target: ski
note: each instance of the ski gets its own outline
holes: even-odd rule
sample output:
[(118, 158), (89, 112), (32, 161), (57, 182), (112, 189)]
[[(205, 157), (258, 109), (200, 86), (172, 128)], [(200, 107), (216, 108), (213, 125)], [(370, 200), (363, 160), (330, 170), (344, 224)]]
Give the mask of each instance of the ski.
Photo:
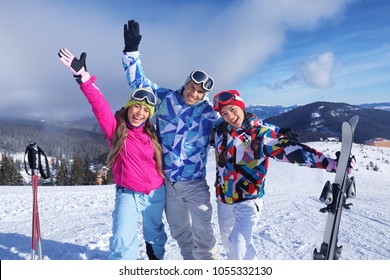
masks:
[(349, 178), (348, 173), (348, 168), (354, 136), (354, 132), (359, 119), (359, 116), (354, 116), (348, 121), (343, 122), (342, 127), (342, 139), (341, 150), (339, 156), (335, 179), (333, 185), (328, 181), (325, 185), (319, 199), (328, 205), (324, 208), (320, 209), (320, 212), (327, 213), (327, 217), (323, 241), (318, 252), (317, 247), (313, 253), (313, 259), (318, 260), (336, 260), (339, 258), (342, 251), (342, 246), (337, 245), (341, 216), (343, 208), (349, 209), (352, 204), (347, 204), (346, 202), (347, 198), (354, 198), (356, 195), (355, 182), (353, 177)]

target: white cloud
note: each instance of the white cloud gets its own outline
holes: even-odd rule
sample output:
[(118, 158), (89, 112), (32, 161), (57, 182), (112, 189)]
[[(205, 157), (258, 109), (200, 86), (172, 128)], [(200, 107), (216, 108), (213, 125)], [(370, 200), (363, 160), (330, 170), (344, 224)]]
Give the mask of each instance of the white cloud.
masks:
[(270, 89), (275, 90), (280, 90), (293, 85), (300, 84), (313, 88), (324, 89), (331, 88), (333, 85), (333, 79), (334, 71), (336, 63), (333, 53), (329, 52), (326, 52), (310, 58), (299, 68), (297, 72), (290, 77), (284, 80), (276, 82), (272, 85), (269, 86)]
[(330, 52), (326, 52), (310, 60), (303, 65), (301, 75), (302, 73), (302, 78), (306, 85), (316, 88), (328, 88), (332, 87), (333, 83), (332, 79), (334, 66), (335, 64), (334, 59), (334, 55)]
[[(19, 86), (26, 87), (33, 86), (34, 92), (39, 92), (38, 98), (27, 98), (25, 103), (19, 99), (18, 105), (31, 110), (40, 106), (54, 114), (84, 110), (89, 112), (89, 105), (85, 102), (81, 102), (77, 86), (58, 60), (56, 54), (61, 47), (66, 47), (76, 54), (87, 51), (87, 69), (98, 76), (97, 81), (113, 108), (119, 108), (127, 97), (128, 90), (120, 61), (121, 51), (123, 47), (122, 28), (129, 18), (136, 18), (140, 23), (142, 38), (140, 49), (146, 75), (154, 81), (163, 86), (176, 89), (183, 83), (188, 73), (197, 68), (202, 69), (214, 76), (216, 83), (215, 92), (233, 87), (247, 76), (252, 74), (266, 61), (281, 50), (286, 39), (286, 30), (310, 30), (319, 25), (322, 21), (338, 15), (351, 0), (301, 0), (297, 1), (279, 0), (277, 6), (274, 1), (247, 0), (249, 1), (232, 1), (227, 4), (202, 1), (192, 3), (156, 2), (153, 8), (156, 12), (161, 4), (165, 15), (157, 18), (154, 13), (150, 13), (150, 3), (127, 1), (121, 1), (121, 7), (99, 6), (99, 0), (90, 4), (78, 1), (27, 1), (22, 5), (14, 0), (0, 5), (0, 36), (2, 40), (0, 47), (0, 80), (1, 84), (0, 101), (5, 94), (17, 97), (13, 92), (20, 92)], [(305, 79), (308, 85), (317, 86), (326, 86), (331, 80), (323, 66), (330, 63), (330, 57), (323, 57), (325, 61), (307, 68)], [(4, 114), (17, 110), (16, 106), (9, 106), (12, 102), (0, 103), (0, 111)], [(52, 105), (57, 103), (63, 105), (59, 108)], [(37, 100), (35, 105), (30, 99)]]

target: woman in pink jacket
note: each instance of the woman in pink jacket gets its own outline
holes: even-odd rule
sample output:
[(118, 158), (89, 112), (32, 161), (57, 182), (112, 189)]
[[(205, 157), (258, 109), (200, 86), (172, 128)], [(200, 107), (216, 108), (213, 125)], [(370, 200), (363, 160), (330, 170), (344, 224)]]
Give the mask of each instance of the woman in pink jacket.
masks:
[(115, 208), (112, 215), (113, 219), (113, 234), (110, 240), (110, 259), (137, 259), (139, 242), (137, 235), (137, 226), (139, 214), (143, 215), (143, 233), (146, 244), (146, 249), (149, 259), (163, 259), (165, 251), (164, 247), (167, 237), (162, 220), (162, 214), (165, 203), (165, 190), (163, 185), (162, 158), (162, 151), (153, 125), (150, 119), (153, 115), (156, 102), (156, 97), (151, 89), (139, 89), (135, 90), (123, 108), (114, 115), (109, 105), (95, 83), (95, 76), (91, 77), (86, 70), (85, 60), (86, 54), (82, 53), (79, 60), (66, 49), (61, 49), (58, 54), (62, 63), (72, 72), (82, 91), (92, 106), (92, 110), (105, 136), (109, 141), (111, 150), (108, 156), (108, 165), (112, 170), (116, 187)]

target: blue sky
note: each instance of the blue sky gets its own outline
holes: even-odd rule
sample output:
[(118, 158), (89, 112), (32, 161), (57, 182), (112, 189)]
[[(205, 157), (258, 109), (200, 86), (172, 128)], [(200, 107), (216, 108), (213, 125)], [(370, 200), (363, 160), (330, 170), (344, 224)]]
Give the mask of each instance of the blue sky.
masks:
[(78, 56), (84, 50), (87, 54), (87, 67), (90, 73), (97, 76), (97, 83), (114, 110), (122, 106), (130, 93), (121, 64), (121, 52), (123, 48), (123, 24), (132, 19), (139, 21), (143, 37), (140, 46), (141, 57), (147, 77), (162, 86), (174, 89), (179, 88), (193, 69), (202, 69), (214, 77), (216, 85), (210, 97), (221, 90), (234, 89), (240, 91), (247, 104), (285, 105), (305, 104), (317, 101), (345, 102), (351, 104), (390, 102), (390, 0), (275, 0), (185, 1), (122, 0), (114, 1), (15, 0), (1, 2), (0, 10), (0, 115), (25, 116), (59, 119), (75, 118), (92, 115), (88, 104), (71, 75), (58, 60), (57, 53), (60, 48), (66, 47)]

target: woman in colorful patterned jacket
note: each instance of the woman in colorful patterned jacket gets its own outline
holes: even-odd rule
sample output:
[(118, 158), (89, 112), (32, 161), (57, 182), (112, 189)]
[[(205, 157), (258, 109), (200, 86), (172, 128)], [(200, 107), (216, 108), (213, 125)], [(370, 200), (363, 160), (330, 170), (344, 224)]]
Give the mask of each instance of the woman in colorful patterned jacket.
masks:
[(207, 98), (207, 93), (212, 90), (214, 82), (212, 78), (204, 72), (199, 70), (193, 71), (187, 78), (182, 86), (176, 90), (169, 89), (161, 87), (154, 83), (145, 76), (141, 62), (138, 48), (141, 38), (139, 31), (139, 24), (131, 19), (124, 27), (124, 37), (125, 47), (123, 52), (122, 61), (128, 82), (131, 88), (135, 89), (141, 87), (151, 87), (157, 95), (156, 114), (156, 127), (163, 150), (163, 169), (165, 177), (166, 197), (166, 205), (165, 212), (172, 236), (177, 241), (184, 259), (218, 259), (219, 255), (211, 222), (212, 214), (212, 208), (210, 200), (210, 190), (206, 180), (206, 166), (212, 128), (220, 117), (213, 109)]
[(223, 244), (227, 252), (229, 259), (240, 259), (251, 260), (257, 255), (252, 240), (253, 231), (259, 219), (264, 191), (264, 184), (267, 171), (269, 158), (285, 162), (298, 164), (313, 168), (325, 169), (331, 172), (335, 171), (337, 163), (335, 159), (329, 158), (312, 148), (298, 142), (292, 141), (284, 137), (278, 137), (274, 130), (262, 125), (255, 116), (247, 113), (244, 101), (236, 90), (226, 90), (215, 95), (213, 101), (213, 109), (221, 114), (224, 121), (217, 126), (213, 134), (216, 157), (217, 169), (215, 186), (218, 199), (218, 220)]
[(128, 259), (133, 260), (137, 259), (139, 244), (137, 233), (138, 217), (142, 212), (143, 220), (143, 233), (146, 244), (148, 259), (163, 259), (165, 251), (164, 247), (167, 237), (162, 220), (162, 215), (165, 203), (165, 189), (163, 185), (162, 158), (162, 151), (153, 125), (150, 119), (155, 111), (156, 97), (150, 89), (139, 89), (135, 90), (123, 108), (114, 115), (109, 105), (95, 83), (95, 76), (91, 77), (86, 70), (85, 62), (86, 54), (82, 53), (79, 59), (75, 58), (67, 49), (61, 49), (58, 54), (62, 63), (72, 72), (82, 91), (91, 105), (94, 114), (105, 136), (109, 142), (111, 150), (108, 156), (108, 166), (112, 168), (116, 190), (115, 207), (112, 215), (113, 219), (113, 234), (110, 238), (110, 259)]

